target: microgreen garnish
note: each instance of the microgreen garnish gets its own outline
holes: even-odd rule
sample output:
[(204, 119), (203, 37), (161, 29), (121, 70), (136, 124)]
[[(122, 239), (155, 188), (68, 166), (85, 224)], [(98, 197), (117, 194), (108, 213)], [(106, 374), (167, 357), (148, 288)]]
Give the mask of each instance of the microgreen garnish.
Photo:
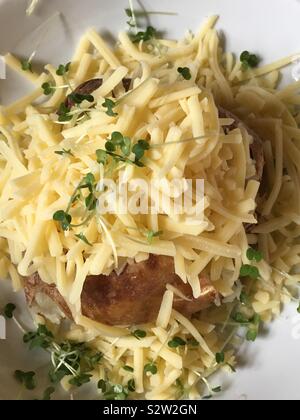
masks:
[(69, 99), (76, 104), (79, 105), (84, 101), (88, 101), (89, 103), (93, 103), (95, 99), (94, 99), (93, 95), (89, 94), (74, 93), (74, 92), (69, 95), (68, 96)]
[(133, 330), (132, 335), (139, 340), (146, 337), (147, 334), (146, 331), (138, 329), (134, 331)]
[(55, 87), (48, 82), (44, 82), (46, 83), (43, 83), (41, 87), (42, 87), (44, 95), (46, 95), (46, 96), (50, 95), (55, 91)]
[(188, 67), (178, 67), (178, 69), (177, 70), (179, 74), (181, 74), (182, 77), (186, 80), (190, 80), (192, 77), (190, 70)]
[(300, 315), (300, 302), (299, 305), (297, 309), (297, 311)]
[(247, 332), (246, 337), (247, 341), (253, 341), (253, 343), (256, 339), (258, 334), (258, 331), (254, 329), (249, 329)]
[[(82, 226), (86, 224), (90, 220), (93, 215), (97, 205), (97, 199), (95, 195), (95, 188), (96, 188), (94, 175), (92, 173), (88, 173), (82, 180), (76, 188), (71, 197), (68, 205), (66, 210), (59, 210), (53, 214), (53, 220), (58, 221), (61, 227), (64, 231), (70, 230), (72, 228)], [(69, 212), (73, 204), (78, 201), (81, 197), (82, 193), (80, 192), (85, 189), (89, 191), (88, 195), (84, 199), (84, 203), (87, 213), (87, 217), (81, 223), (77, 224), (72, 224), (72, 217)], [(79, 239), (84, 239), (80, 237)]]
[(188, 338), (187, 341), (187, 345), (191, 346), (192, 347), (197, 347), (199, 346), (199, 342), (194, 338)]
[(55, 151), (55, 154), (62, 156), (66, 155), (73, 156), (74, 156), (72, 152), (71, 153), (71, 149), (67, 150), (65, 149), (60, 150), (62, 151)]
[(13, 312), (15, 311), (16, 307), (16, 305), (12, 303), (8, 303), (5, 307), (4, 310), (4, 314), (7, 319), (12, 319), (13, 317)]
[(243, 264), (240, 270), (240, 276), (243, 277), (249, 277), (252, 279), (257, 280), (260, 275), (259, 271), (257, 267), (246, 264), (244, 266)]
[(56, 74), (60, 76), (62, 76), (66, 74), (70, 70), (71, 62), (67, 63), (66, 65), (60, 64), (57, 70), (56, 69)]
[(185, 391), (184, 386), (182, 382), (179, 378), (177, 378), (175, 384), (177, 388), (178, 399), (179, 398), (180, 398), (184, 395)]
[(246, 337), (247, 341), (255, 341), (258, 335), (260, 325), (261, 321), (261, 317), (257, 314), (253, 314), (255, 315), (250, 319), (240, 312), (236, 312), (232, 317), (233, 321), (240, 324), (248, 327), (247, 334), (246, 332)]
[(83, 233), (79, 233), (81, 234), (76, 234), (75, 237), (76, 237), (82, 241), (86, 244), (90, 246), (92, 246), (92, 244), (91, 244)]
[(150, 372), (153, 375), (157, 374), (158, 370), (156, 365), (152, 362), (147, 364), (144, 367), (144, 372), (146, 373)]
[(185, 346), (187, 344), (185, 340), (184, 340), (180, 337), (175, 336), (173, 339), (168, 342), (168, 346), (171, 348), (177, 348), (181, 346)]
[(236, 323), (243, 324), (247, 324), (249, 323), (249, 319), (242, 313), (240, 312), (236, 312), (232, 317), (232, 318)]
[(51, 397), (54, 392), (55, 392), (55, 388), (51, 386), (52, 387), (49, 387), (44, 391), (42, 400), (51, 400)]
[(126, 16), (130, 18), (127, 22), (130, 28), (137, 28), (137, 24), (136, 19), (135, 12), (133, 8), (132, 3), (130, 3), (131, 8), (126, 8), (125, 10)]
[(108, 383), (105, 384), (105, 389), (106, 389), (103, 394), (104, 399), (107, 400), (126, 400), (128, 397), (128, 390), (124, 387), (123, 386), (118, 384), (116, 385), (112, 385)]
[(32, 62), (29, 60), (27, 59), (25, 59), (21, 61), (21, 66), (23, 71), (28, 71), (33, 72), (32, 66)]
[(130, 366), (126, 365), (122, 367), (124, 368), (123, 369), (128, 372), (134, 372), (134, 369)]
[(135, 392), (136, 388), (134, 379), (130, 379), (128, 382), (127, 386), (129, 391), (131, 392)]
[(69, 384), (78, 387), (80, 387), (85, 384), (90, 382), (92, 375), (88, 374), (80, 374), (69, 380)]
[(146, 232), (146, 237), (149, 244), (153, 244), (152, 243), (154, 239), (155, 238), (160, 236), (163, 232), (164, 231), (159, 231), (155, 232), (155, 231), (150, 230)]
[(248, 294), (246, 292), (242, 291), (240, 297), (240, 302), (244, 305), (248, 306), (250, 303), (250, 298)]
[(221, 353), (216, 353), (216, 363), (219, 364), (223, 364), (225, 361), (225, 356), (224, 352), (219, 352)]
[(240, 56), (240, 60), (242, 64), (242, 68), (245, 70), (256, 67), (259, 63), (259, 58), (254, 54), (252, 54), (248, 51), (243, 51)]
[(236, 371), (235, 367), (228, 363), (225, 365), (228, 366), (228, 367), (231, 371), (232, 373), (236, 373)]
[(101, 105), (105, 108), (107, 108), (106, 114), (109, 116), (114, 117), (119, 115), (112, 110), (117, 106), (117, 103), (110, 99), (106, 98), (104, 103)]
[(249, 248), (247, 251), (247, 257), (249, 260), (250, 261), (254, 261), (259, 263), (260, 262), (263, 260), (263, 254), (259, 251), (252, 248)]
[(19, 382), (28, 390), (33, 390), (36, 388), (35, 373), (36, 372), (24, 372), (20, 370), (16, 370), (14, 374), (15, 379)]
[[(120, 162), (127, 163), (135, 165), (139, 167), (143, 167), (145, 165), (140, 161), (144, 155), (146, 150), (149, 150), (150, 146), (148, 142), (144, 140), (140, 140), (133, 146), (130, 138), (124, 136), (119, 132), (113, 132), (110, 139), (108, 139), (105, 145), (105, 150), (99, 148), (96, 152), (97, 162), (104, 165), (108, 162), (108, 157), (110, 157), (116, 162)], [(129, 157), (132, 152), (135, 156), (134, 160), (130, 159)]]
[(156, 37), (156, 29), (149, 25), (145, 31), (140, 31), (136, 34), (131, 34), (131, 39), (133, 43), (137, 43), (141, 41), (147, 42)]
[(58, 121), (61, 122), (66, 122), (72, 120), (73, 116), (69, 114), (70, 110), (66, 105), (65, 103), (61, 103), (61, 104), (57, 112), (57, 113), (59, 116)]
[(54, 337), (51, 331), (49, 331), (45, 325), (39, 325), (37, 331), (35, 332), (30, 332), (24, 335), (23, 339), (24, 343), (29, 344), (29, 348), (31, 349), (38, 348), (48, 349), (53, 341)]
[(41, 348), (50, 352), (52, 367), (49, 371), (48, 375), (51, 382), (55, 384), (62, 380), (66, 376), (73, 376), (68, 382), (74, 386), (79, 387), (90, 381), (91, 375), (90, 373), (98, 366), (103, 356), (102, 353), (93, 351), (83, 343), (77, 343), (70, 341), (65, 341), (61, 343), (56, 342), (52, 333), (43, 325), (40, 324), (36, 332), (29, 332), (24, 337), (24, 342), (29, 344), (30, 349), (37, 348)]
[(59, 222), (61, 226), (61, 228), (65, 231), (69, 230), (71, 225), (72, 220), (72, 216), (66, 212), (62, 210), (58, 210), (60, 211), (55, 212), (53, 216), (53, 220)]
[(105, 400), (125, 400), (129, 397), (129, 392), (134, 392), (135, 390), (135, 384), (134, 380), (130, 380), (127, 385), (127, 387), (119, 384), (114, 385), (109, 383), (109, 382), (102, 379), (98, 383), (98, 388), (102, 393)]
[(210, 394), (203, 397), (202, 400), (208, 400), (212, 399), (215, 393), (219, 393), (222, 392), (222, 388), (223, 387), (219, 386), (211, 389), (209, 387)]

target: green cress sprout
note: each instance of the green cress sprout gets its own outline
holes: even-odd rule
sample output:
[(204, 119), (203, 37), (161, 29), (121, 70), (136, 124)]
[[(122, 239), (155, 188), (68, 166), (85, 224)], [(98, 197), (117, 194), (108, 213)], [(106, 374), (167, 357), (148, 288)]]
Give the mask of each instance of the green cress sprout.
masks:
[(188, 67), (179, 67), (177, 70), (179, 74), (181, 74), (184, 79), (186, 80), (190, 80), (192, 77), (190, 70)]
[(184, 341), (181, 337), (177, 337), (177, 336), (175, 337), (171, 340), (168, 342), (168, 346), (171, 348), (177, 348), (181, 346), (185, 346), (187, 344), (185, 340)]
[(250, 68), (256, 68), (259, 63), (259, 58), (254, 54), (252, 54), (248, 51), (243, 51), (240, 56), (240, 60), (242, 64), (242, 68), (245, 70), (247, 70)]
[(71, 62), (67, 63), (66, 65), (60, 64), (56, 71), (56, 74), (60, 76), (62, 76), (69, 72), (71, 64)]

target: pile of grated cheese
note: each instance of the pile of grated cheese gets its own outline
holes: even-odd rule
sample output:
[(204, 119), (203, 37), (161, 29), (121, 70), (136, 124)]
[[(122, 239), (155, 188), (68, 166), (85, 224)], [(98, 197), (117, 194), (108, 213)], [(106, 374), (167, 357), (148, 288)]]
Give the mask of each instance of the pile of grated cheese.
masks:
[[(280, 91), (276, 90), (280, 68), (291, 62), (291, 57), (265, 67), (244, 71), (232, 54), (222, 51), (214, 25), (216, 16), (207, 20), (197, 35), (188, 35), (182, 42), (161, 39), (133, 44), (127, 33), (121, 33), (116, 48), (112, 51), (92, 28), (82, 38), (72, 60), (67, 82), (64, 76), (58, 76), (53, 65), (46, 65), (44, 73), (24, 72), (18, 59), (8, 53), (6, 63), (29, 79), (36, 87), (29, 95), (0, 110), (0, 278), (11, 277), (15, 291), (22, 289), (22, 278), (37, 272), (45, 283), (55, 284), (71, 309), (76, 322), (67, 338), (90, 342), (104, 354), (104, 363), (95, 374), (95, 380), (108, 377), (114, 383), (127, 383), (133, 376), (136, 386), (136, 398), (156, 399), (199, 398), (203, 391), (199, 384), (210, 387), (206, 379), (220, 367), (216, 362), (215, 353), (225, 350), (226, 364), (235, 365), (232, 343), (237, 329), (228, 327), (231, 313), (238, 301), (242, 288), (239, 278), (241, 265), (249, 263), (246, 254), (248, 247), (258, 245), (265, 259), (256, 264), (262, 280), (247, 285), (253, 310), (267, 322), (280, 313), (281, 304), (292, 299), (288, 287), (298, 284), (300, 278), (291, 271), (300, 263), (300, 249), (296, 239), (300, 224), (299, 178), (300, 152), (300, 115), (296, 107), (299, 102), (299, 82)], [(146, 154), (145, 167), (127, 166), (123, 167), (126, 180), (141, 177), (150, 183), (154, 178), (162, 178), (168, 183), (177, 178), (205, 179), (205, 218), (191, 229), (189, 215), (175, 216), (162, 206), (158, 215), (111, 214), (92, 219), (84, 228), (62, 231), (52, 217), (57, 210), (66, 208), (74, 190), (85, 175), (92, 173), (98, 182), (104, 177), (103, 167), (96, 162), (96, 149), (104, 149), (107, 140), (115, 130), (135, 141), (144, 137), (151, 145), (160, 146)], [(80, 297), (86, 276), (107, 274), (132, 260), (139, 262), (148, 259), (150, 254), (174, 257), (175, 270), (180, 278), (191, 285), (195, 297), (200, 296), (199, 274), (206, 273), (224, 300), (222, 305), (203, 312), (189, 320), (171, 308), (179, 292), (170, 287), (166, 290), (157, 322), (143, 327), (148, 336), (137, 341), (127, 328), (109, 327), (82, 317), (80, 309)], [(260, 184), (254, 178), (256, 171), (250, 152), (252, 138), (242, 126), (229, 132), (225, 129), (233, 124), (232, 118), (219, 118), (217, 104), (234, 112), (263, 138), (266, 161), (266, 188), (265, 199), (259, 210), (265, 219), (248, 235), (244, 224), (256, 224), (256, 199)], [(84, 81), (101, 77), (104, 84), (93, 93), (97, 105), (91, 110), (85, 102), (81, 108), (89, 115), (81, 120), (76, 113), (70, 122), (59, 123), (56, 111), (69, 93)], [(184, 346), (173, 350), (167, 343), (175, 336), (195, 339), (199, 346)], [(108, 116), (103, 105), (106, 98), (117, 100), (116, 116)], [(58, 87), (50, 97), (44, 99), (42, 85), (48, 81)], [(146, 230), (164, 232), (150, 244), (141, 233)], [(144, 374), (144, 365), (154, 360), (158, 368), (158, 374)], [(178, 67), (189, 67), (192, 78), (185, 81), (178, 72)], [(133, 88), (127, 93), (122, 83), (123, 78), (133, 79)], [(91, 246), (75, 237), (83, 230)], [(58, 155), (57, 150), (71, 150), (72, 154)], [(111, 176), (116, 182), (121, 173), (115, 170)], [(133, 373), (123, 370), (124, 365), (133, 366)], [(81, 215), (74, 213), (72, 218), (80, 220)], [(172, 146), (163, 145), (174, 141)]]

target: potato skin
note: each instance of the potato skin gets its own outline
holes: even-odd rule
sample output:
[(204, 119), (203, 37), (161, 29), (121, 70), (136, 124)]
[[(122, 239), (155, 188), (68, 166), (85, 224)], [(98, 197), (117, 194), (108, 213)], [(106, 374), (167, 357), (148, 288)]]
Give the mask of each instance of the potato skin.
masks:
[[(158, 314), (161, 302), (168, 283), (179, 289), (190, 301), (184, 300), (175, 296), (173, 308), (189, 317), (194, 313), (198, 312), (212, 305), (218, 297), (218, 293), (205, 276), (199, 278), (202, 293), (198, 299), (193, 298), (191, 287), (183, 282), (175, 273), (173, 258), (169, 257), (150, 255), (148, 260), (140, 263), (128, 264), (122, 273), (118, 275), (114, 272), (108, 276), (103, 275), (87, 277), (81, 297), (83, 315), (93, 320), (109, 325), (136, 325), (155, 321)], [(54, 285), (48, 285), (42, 282), (38, 275), (35, 274), (25, 280), (25, 292), (29, 305), (33, 304), (36, 293), (44, 293), (56, 302), (68, 318), (73, 318), (65, 301)]]

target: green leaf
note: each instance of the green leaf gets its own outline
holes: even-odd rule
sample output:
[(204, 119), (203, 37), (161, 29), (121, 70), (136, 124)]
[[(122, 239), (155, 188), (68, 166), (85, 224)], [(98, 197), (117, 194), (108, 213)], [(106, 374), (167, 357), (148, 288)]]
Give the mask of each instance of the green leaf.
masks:
[(56, 74), (60, 76), (62, 76), (66, 74), (69, 70), (70, 68), (71, 62), (67, 63), (66, 65), (60, 64), (57, 70), (56, 69)]
[(55, 212), (53, 216), (53, 220), (59, 222), (63, 230), (66, 231), (70, 229), (70, 225), (72, 221), (72, 219), (71, 215), (62, 210), (58, 210), (60, 211)]
[(80, 387), (85, 384), (90, 382), (92, 375), (91, 374), (87, 374), (83, 373), (69, 380), (69, 384), (78, 387)]
[(130, 379), (128, 382), (127, 386), (129, 391), (131, 392), (135, 392), (136, 388), (134, 379)]
[(57, 370), (53, 369), (49, 371), (48, 375), (50, 382), (54, 384), (58, 384), (68, 373), (62, 369), (63, 370)]
[(149, 363), (144, 366), (144, 371), (145, 373), (149, 372), (153, 375), (157, 374), (158, 370), (156, 365), (152, 362), (153, 363)]
[(247, 341), (251, 341), (253, 342), (257, 339), (258, 333), (257, 329), (249, 329), (247, 332), (246, 337)]
[(259, 58), (254, 54), (252, 54), (248, 51), (243, 51), (240, 56), (240, 60), (242, 64), (243, 69), (246, 70), (250, 68), (252, 68), (257, 67), (257, 66), (259, 63)]
[(15, 379), (19, 382), (28, 390), (34, 390), (36, 387), (35, 374), (36, 373), (31, 371), (29, 372), (24, 372), (20, 370), (16, 370), (14, 374)]
[(244, 266), (243, 264), (240, 270), (240, 276), (243, 277), (249, 277), (256, 280), (260, 275), (259, 271), (257, 267), (246, 264)]
[(213, 398), (213, 395), (209, 395), (202, 397), (202, 400), (209, 400)]
[(106, 114), (109, 116), (114, 117), (119, 115), (112, 110), (118, 105), (113, 100), (106, 98), (104, 103), (101, 105), (105, 108), (107, 108)]
[(126, 8), (125, 11), (126, 15), (131, 18), (133, 17), (133, 14), (131, 9), (130, 8)]
[(108, 158), (107, 152), (101, 149), (97, 149), (99, 150), (96, 150), (96, 155), (97, 161), (99, 164), (106, 165)]
[(48, 349), (52, 343), (54, 339), (54, 338), (53, 334), (49, 331), (45, 325), (39, 325), (37, 331), (35, 332), (30, 332), (24, 335), (23, 339), (24, 343), (29, 343), (30, 345), (30, 349), (37, 348), (39, 348)]
[(132, 34), (131, 37), (132, 42), (134, 43), (138, 43), (141, 41), (147, 42), (156, 37), (156, 30), (152, 26), (148, 26), (146, 30), (147, 31), (141, 31), (136, 34)]
[(55, 392), (55, 388), (53, 387), (48, 387), (44, 392), (42, 400), (51, 400), (51, 397), (54, 392)]
[(95, 183), (95, 177), (92, 173), (88, 173), (83, 179), (83, 183), (84, 182), (89, 185), (94, 185)]
[(8, 303), (5, 307), (4, 310), (4, 314), (7, 319), (12, 319), (13, 317), (13, 312), (15, 311), (16, 307), (16, 305), (12, 303)]
[(32, 64), (31, 60), (25, 59), (21, 61), (21, 67), (23, 71), (29, 71), (33, 73)]
[(132, 333), (132, 334), (135, 338), (140, 339), (145, 338), (147, 334), (146, 331), (138, 329), (133, 332)]
[(214, 393), (218, 393), (222, 392), (222, 387), (220, 386), (213, 388), (212, 391)]
[(297, 311), (300, 315), (300, 302), (299, 305), (297, 309)]
[(123, 135), (119, 132), (113, 132), (111, 135), (111, 141), (115, 146), (119, 146), (123, 144), (124, 143), (124, 139)]
[(116, 151), (116, 147), (114, 143), (110, 141), (108, 141), (107, 143), (106, 141), (105, 147), (108, 152), (112, 152)]
[(107, 388), (107, 384), (105, 380), (101, 379), (102, 380), (99, 380), (97, 387), (104, 393), (106, 392)]
[(85, 202), (86, 208), (90, 211), (95, 210), (95, 209), (97, 205), (97, 199), (93, 193), (91, 193), (86, 197)]
[(46, 82), (41, 85), (43, 86), (41, 86), (44, 92), (44, 96), (45, 95), (47, 96), (52, 94), (55, 90), (55, 89), (50, 83)]
[(247, 251), (247, 257), (249, 260), (250, 261), (255, 261), (259, 263), (260, 262), (264, 259), (263, 258), (262, 252), (259, 251), (252, 248), (249, 248)]
[(71, 115), (66, 114), (62, 114), (60, 115), (59, 116), (58, 121), (61, 122), (67, 122), (72, 120), (73, 116)]
[(236, 314), (232, 316), (232, 319), (236, 322), (242, 324), (249, 324), (249, 320), (245, 315), (240, 312), (237, 312)]
[(181, 338), (182, 337), (175, 336), (173, 339), (168, 342), (168, 346), (171, 348), (177, 348), (181, 346), (185, 346), (187, 344), (186, 341)]
[(71, 149), (68, 150), (64, 149), (60, 150), (62, 151), (55, 151), (55, 154), (63, 156), (64, 155), (74, 156), (72, 152), (71, 153)]
[(261, 324), (261, 319), (260, 315), (256, 313), (251, 320), (251, 324), (252, 322), (255, 326), (259, 326), (260, 322)]
[(223, 364), (225, 361), (225, 356), (224, 352), (219, 352), (221, 353), (216, 353), (216, 360), (217, 364)]
[(199, 342), (194, 338), (188, 338), (187, 343), (189, 346), (194, 347), (199, 347)]
[(250, 55), (249, 51), (243, 51), (240, 56), (240, 61), (242, 62), (247, 61)]
[(152, 244), (154, 238), (159, 237), (162, 233), (163, 235), (163, 231), (153, 232), (155, 231), (149, 230), (146, 234), (147, 240), (149, 244)]
[(191, 80), (192, 76), (189, 68), (187, 67), (179, 67), (177, 70), (179, 74), (181, 74), (184, 79), (187, 80)]
[(75, 237), (76, 237), (82, 241), (86, 244), (90, 246), (92, 246), (92, 244), (91, 244), (83, 233), (79, 233), (81, 234), (76, 234)]
[(236, 373), (236, 370), (231, 364), (227, 363), (226, 365), (228, 366), (233, 373)]
[(124, 368), (123, 369), (128, 372), (134, 372), (134, 369), (130, 366), (126, 365), (122, 367)]
[(128, 157), (130, 155), (131, 151), (131, 139), (128, 137), (124, 137), (123, 140), (123, 144), (121, 146), (121, 150), (124, 155), (124, 156)]
[(248, 306), (249, 306), (250, 302), (250, 298), (248, 294), (246, 292), (242, 291), (240, 297), (240, 302), (245, 305)]

